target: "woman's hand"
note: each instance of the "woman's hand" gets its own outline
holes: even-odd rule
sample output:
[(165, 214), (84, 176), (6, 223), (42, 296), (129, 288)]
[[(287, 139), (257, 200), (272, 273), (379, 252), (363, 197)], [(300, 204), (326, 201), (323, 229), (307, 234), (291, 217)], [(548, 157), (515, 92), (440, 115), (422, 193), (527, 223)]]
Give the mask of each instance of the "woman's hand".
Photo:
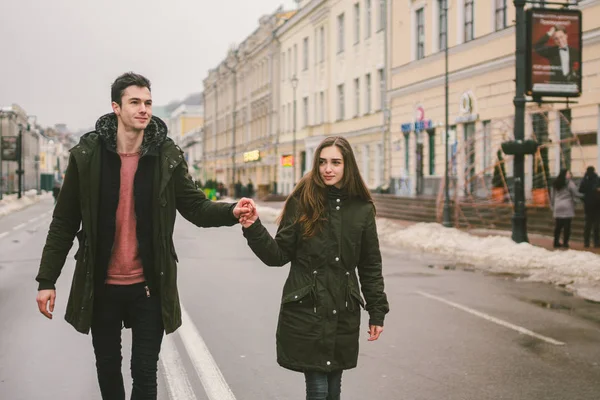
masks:
[(368, 332), (369, 336), (368, 341), (373, 341), (377, 340), (383, 331), (384, 329), (382, 326), (370, 325), (370, 328)]
[(249, 212), (240, 215), (239, 220), (240, 224), (245, 228), (249, 228), (258, 218), (258, 213), (255, 205), (253, 201), (251, 201), (244, 205), (249, 208)]

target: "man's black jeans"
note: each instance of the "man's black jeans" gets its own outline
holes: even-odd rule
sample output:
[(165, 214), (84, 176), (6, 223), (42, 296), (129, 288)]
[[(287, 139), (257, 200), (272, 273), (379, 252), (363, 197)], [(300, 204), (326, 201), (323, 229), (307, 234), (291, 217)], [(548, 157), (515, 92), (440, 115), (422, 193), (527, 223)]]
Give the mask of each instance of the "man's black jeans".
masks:
[(99, 384), (103, 400), (125, 400), (125, 392), (122, 373), (121, 332), (124, 325), (132, 328), (132, 346), (131, 369), (133, 384), (131, 400), (157, 400), (157, 365), (164, 329), (162, 321), (160, 300), (159, 296), (148, 295), (144, 283), (126, 286), (106, 285), (95, 299), (93, 319), (91, 329)]

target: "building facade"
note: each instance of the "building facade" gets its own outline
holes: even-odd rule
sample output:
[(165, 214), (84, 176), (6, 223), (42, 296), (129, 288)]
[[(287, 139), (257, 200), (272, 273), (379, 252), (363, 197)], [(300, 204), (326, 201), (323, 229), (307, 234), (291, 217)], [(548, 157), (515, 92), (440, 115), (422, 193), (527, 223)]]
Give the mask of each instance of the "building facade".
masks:
[[(391, 110), (392, 192), (403, 195), (437, 194), (445, 171), (445, 146), (448, 146), (450, 158), (449, 170), (461, 195), (486, 196), (485, 185), (489, 184), (500, 143), (513, 138), (515, 82), (515, 10), (512, 0), (487, 1), (461, 0), (449, 1), (447, 25), (444, 11), (447, 0), (395, 0), (392, 6), (392, 21), (389, 34), (392, 55), (391, 64), (391, 87), (388, 94)], [(583, 0), (578, 7), (583, 13), (582, 96), (568, 104), (562, 103), (546, 104), (528, 103), (526, 111), (526, 137), (538, 140), (547, 150), (549, 176), (556, 176), (561, 167), (569, 167), (575, 176), (582, 176), (587, 165), (599, 166), (597, 136), (600, 124), (600, 61), (596, 55), (600, 53), (600, 0)], [(445, 143), (445, 46), (448, 41), (449, 117), (449, 141)], [(535, 156), (526, 156), (526, 196), (531, 197)], [(506, 162), (507, 175), (512, 175), (512, 162)]]
[(289, 194), (298, 180), (312, 168), (314, 151), (320, 142), (327, 136), (338, 135), (346, 137), (353, 147), (362, 175), (370, 189), (375, 189), (386, 185), (386, 133), (382, 110), (385, 106), (386, 70), (385, 44), (386, 10), (386, 0), (307, 0), (301, 2), (299, 11), (275, 32), (280, 44), (280, 94), (279, 113), (280, 135), (279, 158), (281, 167), (278, 176), (281, 194)]
[(276, 159), (279, 127), (277, 115), (279, 71), (278, 43), (273, 36), (274, 30), (293, 14), (279, 9), (272, 14), (264, 16), (259, 20), (259, 27), (237, 47), (230, 49), (226, 58), (215, 68), (209, 71), (208, 76), (204, 81), (205, 109), (205, 133), (204, 137), (205, 167), (209, 179), (224, 183), (233, 193), (233, 185), (238, 182), (246, 184), (250, 179), (259, 192), (273, 191), (277, 172)]

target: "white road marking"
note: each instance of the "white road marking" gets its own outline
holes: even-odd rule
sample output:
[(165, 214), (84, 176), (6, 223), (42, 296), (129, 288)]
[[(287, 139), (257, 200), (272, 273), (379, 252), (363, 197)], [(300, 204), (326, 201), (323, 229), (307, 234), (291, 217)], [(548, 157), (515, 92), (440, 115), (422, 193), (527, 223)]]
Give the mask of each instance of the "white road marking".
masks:
[(8, 235), (9, 232), (2, 232), (4, 233), (0, 233), (0, 239)]
[(195, 326), (182, 305), (181, 307), (182, 319), (182, 325), (178, 331), (181, 338), (199, 377), (207, 395), (210, 400), (236, 400), (235, 396), (229, 387), (215, 361)]
[(12, 230), (17, 230), (25, 226), (26, 224), (27, 223), (24, 223), (20, 224), (12, 228)]
[(520, 326), (516, 325), (478, 311), (470, 308), (434, 295), (420, 291), (415, 292), (427, 298), (433, 299), (469, 313), (494, 323), (516, 331), (522, 334), (528, 335), (552, 344), (557, 345), (565, 345), (565, 343), (536, 333)]
[(170, 400), (197, 400), (193, 390), (184, 367), (181, 361), (181, 358), (173, 340), (173, 335), (166, 335), (163, 339), (160, 357), (164, 372), (167, 389), (169, 394)]

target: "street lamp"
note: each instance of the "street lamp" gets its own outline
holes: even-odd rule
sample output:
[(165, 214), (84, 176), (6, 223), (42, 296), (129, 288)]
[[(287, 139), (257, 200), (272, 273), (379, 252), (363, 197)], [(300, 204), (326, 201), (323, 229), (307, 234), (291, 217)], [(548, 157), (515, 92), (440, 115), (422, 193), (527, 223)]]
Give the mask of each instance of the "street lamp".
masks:
[(293, 89), (293, 158), (292, 156), (293, 164), (293, 186), (294, 188), (296, 183), (295, 181), (297, 176), (296, 171), (297, 160), (296, 157), (296, 109), (297, 111), (296, 102), (296, 91), (298, 84), (298, 79), (295, 74), (294, 74), (290, 81)]
[(444, 188), (444, 196), (443, 219), (442, 223), (444, 227), (452, 227), (450, 203), (449, 190), (449, 153), (448, 149), (449, 143), (449, 89), (448, 56), (448, 0), (444, 0), (442, 6), (444, 12), (445, 38), (444, 42), (445, 62), (445, 157)]

